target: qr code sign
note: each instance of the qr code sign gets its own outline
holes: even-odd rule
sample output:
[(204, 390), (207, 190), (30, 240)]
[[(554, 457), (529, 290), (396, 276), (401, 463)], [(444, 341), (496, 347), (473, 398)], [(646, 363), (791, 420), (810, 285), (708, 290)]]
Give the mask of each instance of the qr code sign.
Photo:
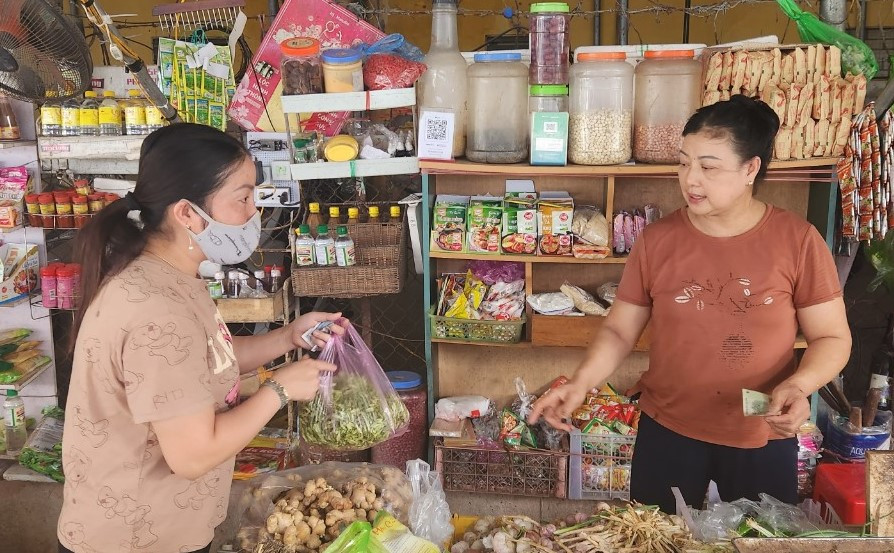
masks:
[(431, 118), (427, 120), (426, 135), (427, 140), (434, 141), (447, 141), (447, 129), (448, 121), (444, 119)]
[(545, 122), (544, 125), (544, 132), (549, 133), (554, 133), (558, 132), (558, 123), (556, 122)]

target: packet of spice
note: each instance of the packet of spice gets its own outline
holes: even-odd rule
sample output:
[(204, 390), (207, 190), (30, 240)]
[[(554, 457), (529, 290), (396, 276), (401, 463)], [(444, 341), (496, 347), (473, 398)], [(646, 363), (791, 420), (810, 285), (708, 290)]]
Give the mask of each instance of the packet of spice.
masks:
[(409, 421), (409, 412), (393, 388), (377, 360), (352, 325), (343, 319), (337, 323), (346, 327), (343, 336), (333, 334), (320, 355), (320, 360), (332, 363), (339, 369), (331, 377), (322, 379), (320, 389), (314, 399), (301, 405), (299, 412), (299, 431), (306, 442), (338, 451), (352, 451), (366, 449), (406, 432)]

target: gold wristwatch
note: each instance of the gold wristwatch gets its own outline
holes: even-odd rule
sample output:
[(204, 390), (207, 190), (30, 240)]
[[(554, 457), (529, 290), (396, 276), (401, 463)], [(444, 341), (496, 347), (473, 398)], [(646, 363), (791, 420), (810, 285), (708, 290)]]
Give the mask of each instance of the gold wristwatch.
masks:
[(270, 388), (275, 391), (278, 396), (280, 400), (280, 410), (284, 407), (289, 404), (290, 399), (284, 387), (280, 383), (273, 379), (269, 379), (264, 381), (262, 385)]

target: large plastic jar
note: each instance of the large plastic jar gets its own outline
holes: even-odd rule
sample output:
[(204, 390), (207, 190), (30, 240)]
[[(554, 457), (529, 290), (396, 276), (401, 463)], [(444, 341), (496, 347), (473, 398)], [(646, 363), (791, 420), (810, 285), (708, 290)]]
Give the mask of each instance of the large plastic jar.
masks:
[(364, 87), (362, 65), (362, 54), (356, 49), (335, 48), (323, 51), (320, 56), (323, 72), (324, 88), (326, 93), (339, 92), (356, 92), (363, 91)]
[(282, 41), (280, 45), (281, 53), (282, 95), (292, 95), (322, 93), (323, 89), (322, 71), (320, 59), (320, 44), (317, 39), (306, 37), (296, 37)]
[(569, 76), (570, 31), (570, 10), (568, 4), (559, 2), (532, 3), (529, 21), (529, 27), (531, 62), (529, 69), (530, 84), (567, 84)]
[(425, 459), (427, 455), (428, 416), (427, 399), (427, 393), (421, 377), (414, 372), (404, 371), (395, 371), (386, 373), (391, 383), (407, 408), (410, 416), (408, 430), (403, 434), (371, 448), (371, 463), (380, 464), (395, 466), (404, 471), (407, 461), (417, 459)]
[(583, 53), (578, 56), (578, 62), (572, 65), (570, 73), (569, 102), (569, 158), (572, 163), (587, 165), (613, 165), (627, 162), (631, 156), (631, 139), (633, 120), (633, 86), (634, 68), (626, 62), (626, 52), (612, 52)]
[(528, 99), (528, 70), (521, 62), (521, 55), (517, 53), (480, 53), (475, 55), (473, 64), (468, 68), (468, 111), (466, 123), (467, 142), (466, 147), (466, 156), (469, 161), (488, 163), (516, 163), (525, 160), (528, 154), (527, 146), (528, 132), (527, 111)]
[(529, 113), (538, 112), (568, 112), (568, 99), (569, 88), (565, 85), (533, 85), (529, 87)]
[(679, 152), (682, 141), (682, 132), (686, 122), (700, 106), (701, 74), (701, 64), (695, 59), (693, 50), (669, 50), (663, 51), (647, 50), (644, 59), (635, 69), (634, 146), (634, 158), (638, 161), (650, 163), (675, 163), (679, 161)]

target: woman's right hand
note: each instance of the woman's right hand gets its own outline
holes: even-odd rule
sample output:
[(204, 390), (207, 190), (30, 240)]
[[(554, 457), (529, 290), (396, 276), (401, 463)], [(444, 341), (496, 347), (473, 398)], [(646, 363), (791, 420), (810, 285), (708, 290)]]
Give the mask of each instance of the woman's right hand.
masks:
[(319, 388), (321, 372), (333, 372), (337, 370), (336, 365), (306, 357), (300, 360), (277, 370), (274, 377), (284, 388), (290, 399), (296, 401), (309, 401), (314, 398)]
[(586, 387), (571, 381), (566, 384), (555, 389), (550, 390), (536, 401), (528, 418), (528, 424), (535, 424), (541, 417), (554, 428), (566, 431), (571, 431), (573, 427), (564, 420), (570, 419), (572, 412), (583, 404), (587, 392)]

